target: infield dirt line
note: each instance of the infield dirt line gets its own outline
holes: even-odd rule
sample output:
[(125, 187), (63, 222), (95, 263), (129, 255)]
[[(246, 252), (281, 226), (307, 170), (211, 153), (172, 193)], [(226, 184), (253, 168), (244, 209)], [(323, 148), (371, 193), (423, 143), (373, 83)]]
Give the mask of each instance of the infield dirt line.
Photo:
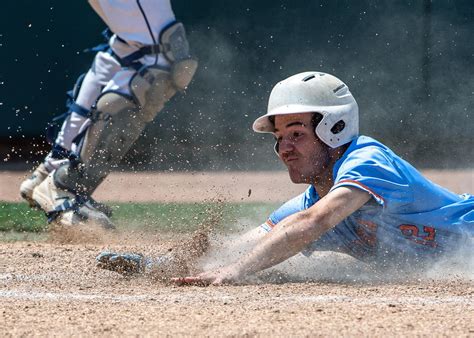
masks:
[[(102, 294), (73, 293), (69, 292), (61, 293), (53, 292), (9, 290), (0, 290), (0, 299), (6, 300), (49, 301), (64, 302), (75, 301), (83, 301), (87, 302), (94, 301), (101, 302), (108, 300), (115, 302), (131, 303), (138, 302), (159, 302), (162, 304), (186, 303), (207, 302), (238, 301), (238, 298), (218, 291), (216, 295), (212, 296), (206, 294), (201, 297), (197, 296), (193, 288), (191, 298), (186, 290), (181, 294), (152, 294), (130, 295)], [(364, 305), (385, 305), (389, 304), (396, 305), (415, 305), (422, 304), (427, 305), (446, 304), (463, 305), (469, 307), (474, 307), (474, 300), (470, 297), (455, 296), (443, 297), (405, 297), (401, 296), (393, 297), (366, 297), (362, 298), (343, 295), (320, 295), (318, 296), (277, 296), (279, 297), (266, 296), (266, 299), (271, 302), (284, 302), (288, 304), (317, 303), (348, 303)]]

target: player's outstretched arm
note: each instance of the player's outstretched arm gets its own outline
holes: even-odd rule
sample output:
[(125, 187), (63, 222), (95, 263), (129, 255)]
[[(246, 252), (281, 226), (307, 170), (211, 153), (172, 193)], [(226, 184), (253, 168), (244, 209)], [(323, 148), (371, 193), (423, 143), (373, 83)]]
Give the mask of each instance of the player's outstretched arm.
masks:
[(312, 242), (316, 240), (323, 234), (364, 205), (371, 198), (368, 193), (359, 189), (351, 187), (341, 187), (331, 192), (310, 208), (289, 216), (282, 221), (256, 245), (252, 251), (234, 263), (216, 270), (205, 272), (195, 277), (178, 278), (173, 281), (178, 284), (219, 284), (238, 281), (242, 277), (265, 269), (280, 263), (300, 252)]

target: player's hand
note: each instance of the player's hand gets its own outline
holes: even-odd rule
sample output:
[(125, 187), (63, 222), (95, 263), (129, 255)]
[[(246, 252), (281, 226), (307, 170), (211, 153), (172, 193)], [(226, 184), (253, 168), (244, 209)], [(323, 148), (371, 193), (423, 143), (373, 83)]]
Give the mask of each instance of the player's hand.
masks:
[(202, 273), (196, 276), (183, 277), (177, 278), (172, 278), (171, 282), (177, 285), (196, 285), (201, 286), (216, 285), (229, 284), (234, 283), (239, 280), (241, 276), (239, 271), (233, 266), (229, 266), (221, 268)]

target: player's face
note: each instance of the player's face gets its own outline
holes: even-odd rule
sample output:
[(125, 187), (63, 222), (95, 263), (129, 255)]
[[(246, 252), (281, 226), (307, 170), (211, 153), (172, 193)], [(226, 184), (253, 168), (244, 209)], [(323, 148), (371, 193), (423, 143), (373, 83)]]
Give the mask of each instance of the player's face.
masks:
[(311, 121), (313, 114), (309, 113), (281, 115), (275, 116), (275, 133), (277, 141), (276, 145), (276, 149), (280, 158), (284, 162), (288, 169), (291, 180), (295, 183), (302, 183), (315, 184), (329, 166), (330, 159), (327, 146), (316, 137)]

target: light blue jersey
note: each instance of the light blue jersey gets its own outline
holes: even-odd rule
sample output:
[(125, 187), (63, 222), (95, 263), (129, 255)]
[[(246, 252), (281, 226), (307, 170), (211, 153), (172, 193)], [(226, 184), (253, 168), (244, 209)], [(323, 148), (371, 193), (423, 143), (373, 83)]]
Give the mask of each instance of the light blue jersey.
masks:
[[(451, 252), (474, 238), (474, 195), (457, 195), (423, 177), (414, 167), (399, 157), (388, 148), (374, 139), (364, 136), (360, 136), (352, 142), (341, 159), (336, 162), (333, 171), (334, 184), (331, 191), (343, 186), (354, 187), (368, 192), (373, 198), (361, 208), (325, 234), (306, 249), (304, 253), (309, 254), (314, 251), (336, 251), (349, 254), (361, 260), (388, 263), (392, 261), (409, 261), (413, 259), (434, 258), (442, 253)], [(270, 215), (268, 221), (262, 225), (268, 232), (287, 216), (308, 208), (317, 203), (319, 197), (314, 187), (310, 186), (304, 193), (289, 201)]]

